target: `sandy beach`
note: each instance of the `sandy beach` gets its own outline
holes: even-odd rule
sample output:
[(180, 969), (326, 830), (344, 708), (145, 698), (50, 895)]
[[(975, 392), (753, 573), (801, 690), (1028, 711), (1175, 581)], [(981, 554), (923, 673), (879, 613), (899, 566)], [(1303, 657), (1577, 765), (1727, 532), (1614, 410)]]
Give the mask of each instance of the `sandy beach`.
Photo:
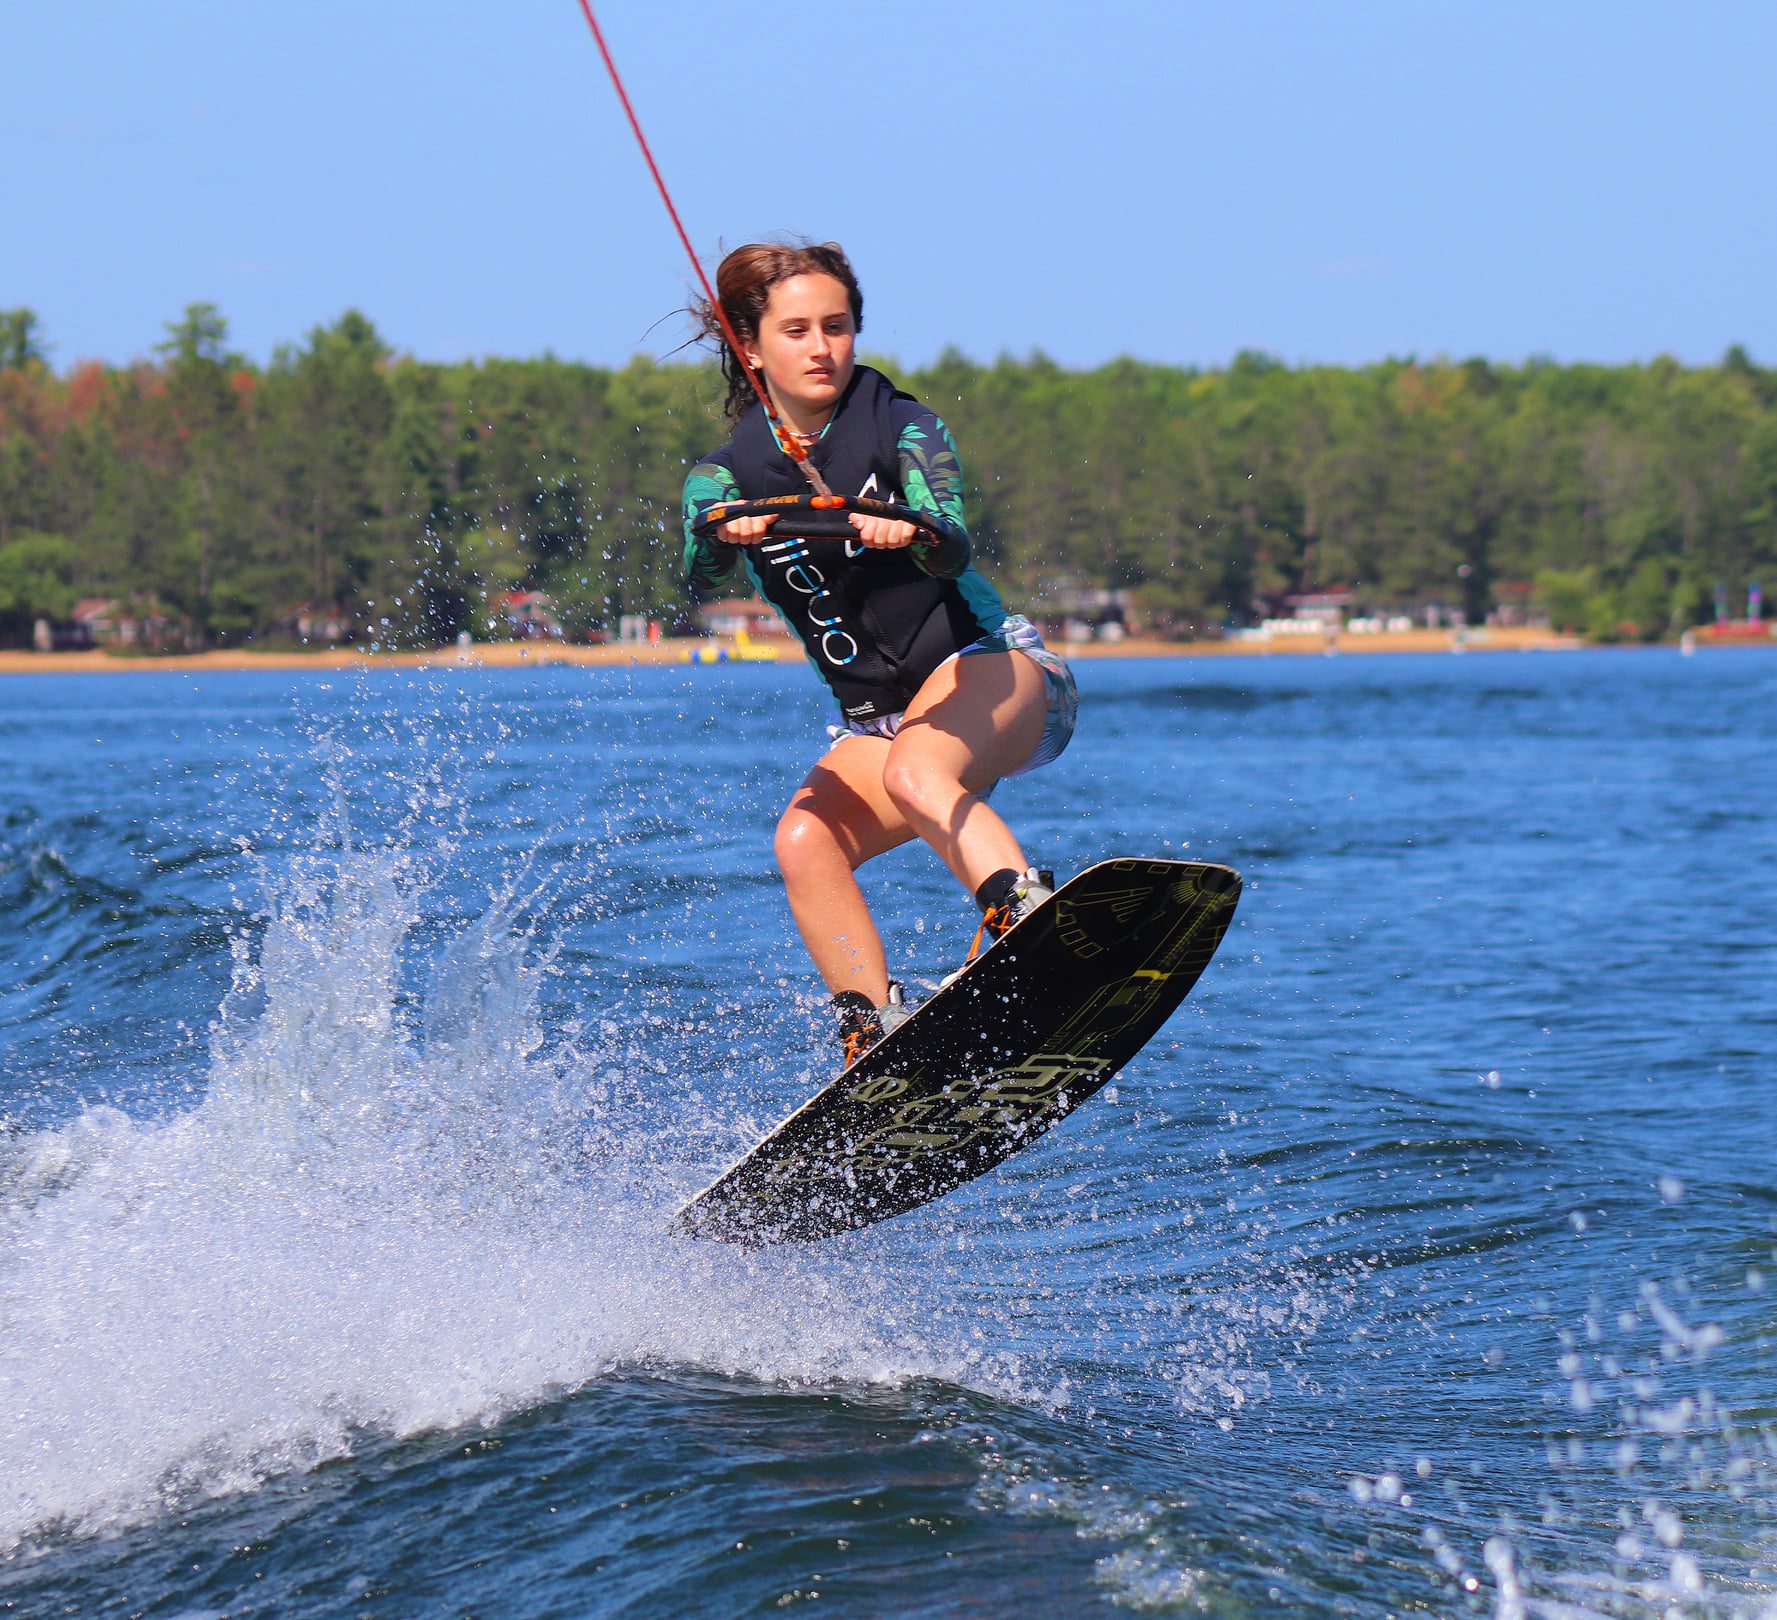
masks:
[[(627, 643), (588, 646), (541, 642), (494, 642), (416, 651), (370, 652), (356, 648), (252, 650), (233, 649), (160, 656), (135, 655), (102, 649), (49, 653), (0, 649), (0, 674), (174, 672), (241, 670), (334, 671), (375, 667), (401, 668), (674, 665), (688, 663), (694, 650), (725, 649), (725, 642), (700, 638), (667, 638), (657, 644)], [(1538, 629), (1491, 628), (1462, 633), (1439, 629), (1328, 638), (1315, 635), (1279, 636), (1268, 641), (1210, 640), (1187, 642), (1138, 638), (1057, 645), (1069, 659), (1258, 656), (1560, 650), (1578, 647), (1579, 640)], [(784, 638), (753, 642), (754, 653), (770, 648), (779, 662), (801, 661), (801, 648)]]

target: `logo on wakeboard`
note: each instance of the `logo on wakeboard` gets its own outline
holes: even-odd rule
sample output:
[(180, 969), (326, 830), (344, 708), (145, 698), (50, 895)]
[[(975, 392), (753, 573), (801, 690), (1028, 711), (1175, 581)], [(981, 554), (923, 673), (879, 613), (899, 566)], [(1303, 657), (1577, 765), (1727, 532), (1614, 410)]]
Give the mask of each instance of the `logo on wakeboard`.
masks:
[[(1111, 1065), (1105, 1060), (1067, 1054), (1038, 1053), (1019, 1065), (986, 1073), (977, 1080), (944, 1086), (937, 1091), (906, 1099), (884, 1122), (857, 1138), (827, 1143), (819, 1158), (825, 1170), (848, 1174), (861, 1170), (888, 1170), (932, 1154), (953, 1154), (980, 1138), (1022, 1137), (1053, 1112), (1064, 1112), (1103, 1083)], [(885, 1074), (865, 1082), (851, 1095), (866, 1104), (889, 1103), (911, 1088), (911, 1079)]]

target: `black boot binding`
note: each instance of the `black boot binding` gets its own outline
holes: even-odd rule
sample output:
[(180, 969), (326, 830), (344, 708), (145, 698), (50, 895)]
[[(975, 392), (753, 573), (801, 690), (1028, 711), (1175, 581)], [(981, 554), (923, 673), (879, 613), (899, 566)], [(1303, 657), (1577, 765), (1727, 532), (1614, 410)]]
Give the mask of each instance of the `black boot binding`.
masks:
[(878, 1008), (861, 992), (849, 990), (836, 993), (831, 999), (838, 1020), (844, 1067), (848, 1068), (888, 1033), (899, 1026), (911, 1012), (905, 1001), (904, 991), (900, 982), (890, 981), (888, 1002)]

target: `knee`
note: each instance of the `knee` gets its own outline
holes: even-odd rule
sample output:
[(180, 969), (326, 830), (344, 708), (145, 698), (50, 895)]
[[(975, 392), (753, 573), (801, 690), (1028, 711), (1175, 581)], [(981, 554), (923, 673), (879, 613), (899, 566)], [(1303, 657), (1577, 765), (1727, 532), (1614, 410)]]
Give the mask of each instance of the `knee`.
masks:
[(830, 865), (836, 857), (842, 857), (838, 842), (832, 830), (820, 818), (803, 808), (792, 806), (783, 813), (777, 825), (774, 840), (774, 853), (780, 872), (787, 882), (795, 882), (797, 878), (813, 874)]
[(923, 768), (915, 758), (891, 752), (883, 772), (883, 787), (890, 801), (911, 826), (920, 826), (943, 814), (949, 802), (956, 797), (956, 784), (946, 784), (936, 779), (929, 768)]

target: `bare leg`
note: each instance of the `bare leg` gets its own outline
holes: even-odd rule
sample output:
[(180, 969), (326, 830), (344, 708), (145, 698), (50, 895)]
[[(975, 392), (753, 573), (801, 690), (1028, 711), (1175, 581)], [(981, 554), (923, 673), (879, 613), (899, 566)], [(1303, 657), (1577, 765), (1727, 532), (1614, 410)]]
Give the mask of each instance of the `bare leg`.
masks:
[(888, 999), (888, 978), (885, 951), (854, 874), (858, 865), (909, 840), (914, 835), (883, 787), (883, 771), (891, 746), (885, 739), (851, 736), (826, 753), (794, 795), (777, 828), (775, 850), (793, 914), (806, 947), (829, 991), (857, 990), (879, 1006)]
[(1030, 757), (1040, 740), (1047, 710), (1043, 671), (1020, 653), (1010, 652), (957, 658), (932, 674), (908, 709), (897, 738), (849, 737), (827, 752), (798, 789), (778, 824), (775, 849), (797, 927), (828, 991), (858, 990), (880, 1006), (888, 996), (887, 957), (854, 873), (861, 864), (917, 836), (928, 842), (972, 895), (989, 875), (1004, 868), (1023, 870), (1026, 859), (1010, 830), (979, 794)]
[(1047, 702), (1043, 672), (1037, 664), (1016, 651), (961, 657), (936, 670), (919, 692), (889, 750), (882, 777), (884, 790), (906, 825), (933, 848), (971, 895), (997, 870), (1026, 868), (1025, 855), (1008, 826), (979, 794), (1028, 760), (1042, 738)]

